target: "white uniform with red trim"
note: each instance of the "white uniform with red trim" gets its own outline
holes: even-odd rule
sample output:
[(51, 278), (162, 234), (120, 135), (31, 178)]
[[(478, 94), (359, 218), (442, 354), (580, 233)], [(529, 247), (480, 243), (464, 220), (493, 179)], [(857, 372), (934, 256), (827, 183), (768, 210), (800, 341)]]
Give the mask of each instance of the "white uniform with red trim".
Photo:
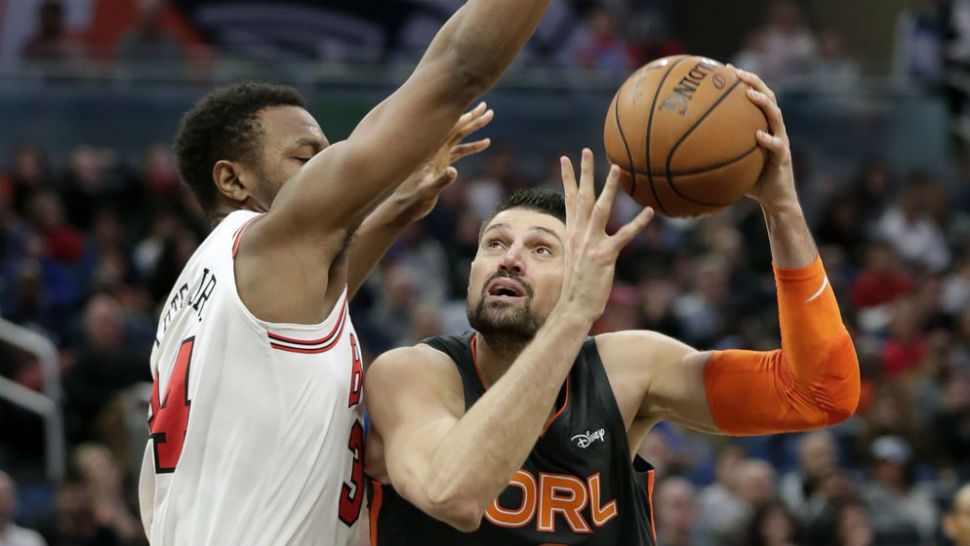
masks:
[(362, 366), (359, 348), (347, 309), (346, 290), (337, 302), (331, 315), (318, 325), (271, 324), (255, 318), (243, 304), (236, 290), (233, 259), (242, 231), (259, 215), (239, 210), (224, 218), (188, 261), (162, 312), (150, 364), (155, 381), (149, 420), (152, 436), (147, 443), (139, 484), (142, 519), (151, 544), (161, 546), (243, 545), (248, 546), (296, 544), (301, 545), (342, 546), (353, 541), (364, 495), (363, 474)]

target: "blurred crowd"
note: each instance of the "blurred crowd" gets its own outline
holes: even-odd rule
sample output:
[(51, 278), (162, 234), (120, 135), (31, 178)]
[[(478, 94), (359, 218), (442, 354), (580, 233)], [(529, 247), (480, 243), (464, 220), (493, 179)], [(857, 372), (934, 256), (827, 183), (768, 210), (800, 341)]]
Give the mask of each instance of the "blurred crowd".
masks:
[[(857, 178), (843, 181), (817, 207), (813, 229), (861, 358), (864, 390), (858, 417), (830, 431), (744, 440), (703, 437), (666, 424), (650, 435), (640, 452), (658, 468), (657, 517), (665, 545), (936, 545), (940, 516), (957, 484), (970, 478), (970, 187), (947, 184), (927, 172), (896, 173), (879, 160), (860, 164)], [(63, 165), (52, 165), (38, 146), (24, 145), (9, 159), (0, 180), (0, 315), (51, 337), (60, 349), (68, 437), (73, 449), (68, 479), (46, 498), (35, 490), (19, 520), (38, 526), (50, 544), (73, 544), (64, 533), (108, 533), (120, 544), (139, 542), (132, 531), (134, 473), (144, 438), (144, 386), (150, 379), (147, 363), (157, 310), (206, 228), (196, 206), (177, 180), (168, 146), (153, 146), (133, 166), (107, 149), (77, 147)], [(615, 290), (596, 331), (648, 327), (702, 348), (773, 348), (778, 339), (770, 254), (760, 212), (752, 203), (743, 203), (704, 221), (656, 221), (625, 251), (619, 262)], [(476, 251), (479, 222), (505, 194), (529, 184), (560, 185), (554, 159), (544, 180), (527, 179), (519, 170), (516, 151), (499, 147), (444, 194), (433, 214), (406, 231), (354, 302), (353, 316), (368, 356), (433, 335), (466, 329), (464, 298), (469, 265)], [(40, 482), (41, 432), (40, 420), (7, 404), (0, 404), (0, 466), (27, 484)], [(34, 389), (40, 388), (40, 367), (28, 356), (4, 346), (0, 373)], [(625, 197), (615, 215), (617, 224), (632, 215), (637, 207)], [(817, 194), (810, 174), (799, 180), (802, 195)], [(787, 536), (786, 542), (769, 541), (771, 533)], [(87, 497), (104, 496), (103, 507)]]
[[(947, 543), (939, 525), (957, 487), (970, 479), (970, 175), (956, 170), (898, 172), (881, 159), (859, 159), (854, 176), (820, 182), (813, 155), (795, 150), (799, 190), (861, 361), (864, 387), (858, 415), (833, 429), (817, 433), (746, 439), (712, 438), (662, 423), (639, 449), (659, 472), (654, 504), (663, 546), (927, 546)], [(40, 144), (25, 143), (0, 162), (0, 316), (50, 337), (58, 345), (69, 452), (67, 478), (53, 485), (43, 476), (43, 428), (39, 417), (0, 401), (0, 545), (143, 545), (134, 488), (145, 439), (148, 361), (159, 308), (184, 264), (209, 229), (187, 190), (179, 184), (169, 144), (151, 145), (136, 161), (105, 148), (79, 146), (55, 163)], [(621, 255), (613, 295), (595, 331), (646, 328), (668, 334), (702, 349), (733, 348), (772, 349), (778, 345), (777, 314), (768, 243), (760, 209), (746, 201), (704, 221), (656, 221)], [(461, 180), (447, 190), (430, 216), (404, 233), (353, 302), (353, 317), (369, 361), (383, 350), (467, 328), (464, 299), (469, 265), (476, 252), (479, 223), (507, 193), (532, 184), (560, 188), (557, 158), (549, 158), (547, 175), (537, 177), (521, 168), (524, 152), (499, 146), (478, 164), (461, 165)], [(674, 1), (626, 2), (572, 2), (569, 12), (583, 21), (555, 59), (563, 65), (626, 73), (649, 59), (686, 51), (673, 26)], [(733, 62), (761, 73), (775, 85), (811, 72), (830, 82), (853, 82), (860, 73), (834, 29), (813, 29), (795, 3), (775, 1), (763, 24), (750, 32)], [(899, 17), (896, 74), (929, 90), (946, 89), (944, 74), (953, 66), (969, 66), (970, 20), (970, 0), (921, 0)], [(118, 58), (192, 58), (179, 33), (160, 23), (171, 2), (138, 1), (139, 22), (119, 41)], [(22, 54), (33, 61), (87, 54), (64, 29), (63, 1), (43, 0), (36, 33), (26, 43)], [(41, 391), (41, 367), (30, 355), (0, 344), (0, 375)], [(636, 213), (637, 206), (624, 197), (613, 222), (618, 225)], [(961, 108), (960, 91), (951, 86), (954, 109)]]

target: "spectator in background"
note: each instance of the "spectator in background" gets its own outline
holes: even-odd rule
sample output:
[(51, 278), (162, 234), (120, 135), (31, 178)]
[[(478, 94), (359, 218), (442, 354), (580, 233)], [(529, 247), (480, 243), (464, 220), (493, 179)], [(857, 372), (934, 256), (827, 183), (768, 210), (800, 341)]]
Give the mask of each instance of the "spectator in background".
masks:
[(795, 546), (802, 543), (796, 540), (799, 531), (797, 523), (788, 509), (782, 502), (776, 500), (768, 502), (757, 508), (751, 518), (744, 546)]
[(84, 251), (84, 238), (82, 232), (68, 222), (61, 197), (53, 190), (42, 190), (34, 196), (29, 205), (31, 222), (42, 237), (47, 251), (51, 257), (63, 263), (72, 264), (80, 260)]
[(696, 492), (694, 486), (684, 478), (673, 476), (664, 480), (657, 486), (654, 496), (654, 505), (656, 509), (656, 520), (658, 532), (658, 543), (667, 546), (708, 546), (709, 544), (703, 540), (698, 531), (697, 525)]
[(117, 55), (118, 62), (129, 66), (139, 63), (167, 63), (169, 71), (174, 66), (179, 66), (184, 59), (184, 53), (181, 45), (171, 34), (165, 24), (165, 12), (168, 7), (168, 0), (136, 0), (137, 11), (135, 27), (128, 31), (121, 40)]
[(877, 241), (868, 245), (865, 260), (865, 267), (856, 278), (852, 288), (852, 302), (859, 310), (892, 303), (902, 296), (912, 293), (915, 289), (915, 282), (899, 261), (893, 245), (885, 241)]
[(892, 318), (889, 327), (890, 338), (883, 344), (883, 372), (886, 378), (896, 377), (909, 372), (921, 364), (926, 356), (927, 352), (927, 337), (925, 331), (926, 311), (919, 306), (915, 297), (909, 297), (898, 300), (893, 306)]
[(888, 210), (879, 221), (877, 228), (877, 235), (894, 245), (900, 256), (918, 266), (933, 272), (941, 272), (950, 264), (950, 253), (942, 232), (929, 215), (926, 208), (925, 191), (933, 182), (925, 173), (914, 173), (906, 186), (901, 192), (895, 205)]
[(970, 546), (970, 484), (965, 484), (953, 497), (952, 504), (949, 508), (943, 520), (943, 527), (944, 533), (952, 542), (954, 546)]
[(4, 472), (0, 470), (0, 546), (46, 546), (46, 542), (40, 534), (33, 530), (18, 526), (12, 520), (18, 504), (16, 485), (10, 476)]
[(740, 471), (745, 461), (745, 452), (737, 445), (727, 445), (717, 456), (715, 471), (715, 482), (703, 489), (698, 499), (698, 521), (703, 538), (713, 544), (725, 544), (736, 538), (736, 534), (744, 524), (744, 519), (747, 515), (744, 504), (739, 496), (741, 481)]
[(820, 516), (825, 506), (824, 493), (822, 489), (823, 481), (837, 468), (838, 458), (835, 440), (831, 432), (826, 429), (805, 434), (800, 441), (798, 450), (799, 467), (796, 471), (786, 474), (780, 482), (780, 495), (790, 509), (803, 522), (812, 521)]
[(818, 56), (818, 46), (816, 38), (806, 22), (798, 5), (789, 0), (782, 0), (771, 5), (768, 12), (767, 23), (763, 28), (749, 35), (745, 41), (745, 49), (735, 58), (735, 64), (743, 69), (758, 72), (766, 81), (775, 86), (783, 85), (810, 73)]
[(14, 211), (22, 215), (26, 212), (28, 203), (36, 192), (52, 184), (52, 178), (50, 166), (46, 153), (40, 146), (27, 144), (17, 148), (10, 159), (11, 168), (9, 177), (12, 185)]
[(957, 470), (965, 479), (970, 478), (970, 370), (964, 361), (963, 367), (949, 366), (941, 376), (940, 383), (942, 385), (941, 406), (933, 421), (935, 435), (939, 440), (944, 460), (948, 466)]
[(146, 362), (150, 346), (130, 348), (124, 310), (117, 300), (109, 295), (102, 294), (93, 297), (86, 306), (83, 317), (84, 335), (76, 361), (64, 380), (69, 417), (73, 420), (67, 423), (71, 437), (76, 440), (90, 438), (101, 409), (111, 402), (115, 393), (137, 382), (151, 380)]
[(894, 75), (899, 81), (933, 88), (941, 83), (944, 75), (944, 47), (947, 31), (944, 17), (943, 0), (919, 0), (916, 4), (903, 10), (897, 18), (894, 51)]
[(857, 62), (846, 54), (843, 37), (834, 28), (826, 28), (820, 33), (818, 41), (818, 56), (810, 69), (815, 84), (826, 92), (852, 92), (861, 78), (860, 70)]
[(932, 544), (937, 520), (937, 513), (932, 494), (925, 488), (915, 484), (914, 465), (911, 448), (902, 438), (894, 436), (881, 436), (874, 441), (871, 448), (872, 463), (870, 480), (862, 490), (879, 544), (893, 543), (903, 545)]
[(586, 24), (568, 53), (571, 57), (568, 64), (572, 66), (624, 75), (629, 73), (634, 68), (634, 61), (630, 46), (622, 35), (615, 14), (604, 8), (597, 7), (588, 14)]
[(684, 341), (694, 346), (712, 347), (723, 334), (724, 320), (721, 310), (728, 296), (729, 278), (728, 264), (720, 255), (708, 254), (702, 258), (696, 269), (692, 291), (678, 297), (673, 306), (674, 313), (680, 323), (680, 328), (684, 335)]
[(23, 56), (29, 61), (55, 61), (76, 60), (83, 56), (80, 44), (71, 38), (66, 31), (64, 17), (64, 6), (62, 0), (45, 0), (38, 8), (38, 27), (35, 33), (24, 45)]
[(124, 477), (120, 467), (109, 450), (101, 445), (88, 443), (80, 446), (74, 452), (74, 463), (87, 484), (94, 513), (99, 522), (112, 530), (122, 544), (133, 545), (147, 543), (142, 525), (126, 498), (124, 492)]
[[(832, 540), (825, 542), (825, 546), (876, 546), (875, 537), (865, 505), (857, 501), (847, 501), (839, 506), (835, 515), (834, 529), (832, 531)], [(880, 543), (879, 546), (890, 546)]]

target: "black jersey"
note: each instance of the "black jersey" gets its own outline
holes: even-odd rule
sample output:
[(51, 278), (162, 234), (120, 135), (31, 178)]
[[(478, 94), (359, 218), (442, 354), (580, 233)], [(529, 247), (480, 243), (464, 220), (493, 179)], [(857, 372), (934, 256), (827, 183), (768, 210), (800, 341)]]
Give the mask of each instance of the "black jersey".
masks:
[[(590, 337), (584, 344), (557, 400), (556, 411), (522, 467), (513, 477), (509, 485), (489, 507), (478, 530), (466, 534), (425, 514), (396, 493), (392, 486), (371, 480), (370, 490), (372, 546), (522, 546), (531, 545), (656, 546), (651, 497), (654, 478), (653, 469), (640, 458), (631, 464), (625, 427), (594, 340)], [(460, 336), (445, 336), (428, 339), (423, 342), (448, 355), (458, 368), (462, 379), (466, 408), (470, 408), (484, 393), (485, 389), (475, 358), (475, 337), (473, 331)]]

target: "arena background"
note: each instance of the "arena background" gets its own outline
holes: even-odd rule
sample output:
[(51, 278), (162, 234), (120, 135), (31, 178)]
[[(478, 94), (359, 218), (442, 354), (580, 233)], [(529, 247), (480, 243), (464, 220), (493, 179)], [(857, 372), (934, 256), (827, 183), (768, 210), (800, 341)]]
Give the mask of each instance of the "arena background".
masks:
[[(970, 0), (738, 0), (557, 0), (533, 41), (488, 100), (498, 117), (486, 132), (495, 142), (490, 152), (459, 165), (460, 182), (448, 190), (431, 216), (402, 236), (354, 303), (353, 316), (369, 358), (386, 349), (466, 327), (463, 299), (467, 269), (475, 250), (478, 222), (505, 193), (528, 185), (560, 186), (557, 157), (585, 146), (602, 151), (602, 121), (612, 93), (632, 69), (658, 56), (687, 52), (702, 54), (760, 72), (779, 95), (791, 136), (799, 191), (861, 358), (864, 389), (858, 415), (828, 432), (737, 440), (707, 437), (662, 424), (639, 449), (658, 469), (657, 520), (663, 546), (698, 545), (901, 546), (948, 544), (938, 524), (954, 490), (970, 478), (970, 169), (966, 154), (970, 130)], [(460, 0), (0, 0), (0, 386), (0, 467), (17, 485), (0, 480), (0, 533), (9, 520), (41, 532), (49, 545), (144, 544), (133, 487), (147, 432), (148, 362), (158, 307), (207, 227), (176, 175), (170, 145), (180, 115), (206, 91), (245, 78), (290, 83), (304, 92), (331, 141), (345, 137), (362, 115), (405, 78), (434, 33)], [(769, 251), (760, 210), (746, 202), (703, 221), (657, 221), (622, 254), (611, 302), (596, 329), (649, 328), (678, 337), (700, 348), (771, 348), (779, 343)], [(630, 217), (638, 208), (624, 197), (615, 221)]]

